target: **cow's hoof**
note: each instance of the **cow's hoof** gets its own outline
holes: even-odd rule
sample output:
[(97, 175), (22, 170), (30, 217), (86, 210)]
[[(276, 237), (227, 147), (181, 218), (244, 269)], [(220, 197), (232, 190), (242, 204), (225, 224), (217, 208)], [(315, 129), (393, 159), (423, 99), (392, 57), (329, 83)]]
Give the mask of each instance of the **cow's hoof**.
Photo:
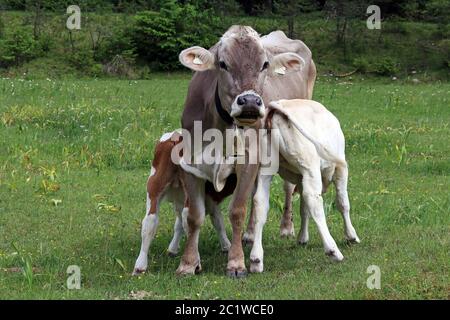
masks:
[(202, 269), (201, 266), (200, 262), (196, 264), (188, 264), (183, 262), (182, 261), (176, 271), (176, 274), (179, 275), (192, 275), (200, 273)]
[(308, 241), (299, 240), (298, 242), (298, 246), (299, 245), (303, 247), (307, 245), (308, 243)]
[(263, 262), (259, 259), (250, 259), (250, 272), (253, 273), (262, 273), (263, 271)]
[(330, 257), (332, 261), (338, 262), (342, 261), (344, 258), (344, 257), (341, 252), (337, 249), (333, 249), (335, 250), (330, 250), (326, 252), (326, 255)]
[(146, 269), (142, 269), (136, 268), (133, 271), (132, 276), (137, 276), (141, 275), (146, 272)]
[(295, 236), (295, 231), (293, 226), (290, 227), (280, 228), (280, 235), (282, 238), (286, 238), (290, 237)]
[(249, 246), (253, 245), (254, 239), (254, 234), (251, 234), (247, 232), (245, 232), (242, 239), (243, 239), (243, 241), (244, 245), (248, 245)]
[(238, 279), (245, 278), (247, 275), (247, 271), (244, 269), (228, 269), (227, 272), (227, 276), (234, 279)]

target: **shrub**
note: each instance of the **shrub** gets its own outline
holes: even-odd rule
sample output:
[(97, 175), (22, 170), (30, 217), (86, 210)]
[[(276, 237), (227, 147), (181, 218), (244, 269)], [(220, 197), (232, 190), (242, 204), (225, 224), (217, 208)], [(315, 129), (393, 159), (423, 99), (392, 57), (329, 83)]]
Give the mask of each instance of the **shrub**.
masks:
[(353, 66), (358, 69), (359, 72), (364, 73), (374, 73), (379, 75), (390, 76), (396, 74), (399, 70), (399, 64), (393, 59), (389, 57), (380, 58), (378, 57), (374, 58), (358, 57), (353, 60)]
[(398, 64), (395, 60), (389, 57), (386, 57), (382, 58), (378, 58), (374, 64), (375, 70), (374, 70), (376, 74), (387, 76), (393, 75), (399, 71)]
[(6, 32), (3, 39), (0, 39), (0, 66), (4, 67), (17, 66), (29, 60), (38, 56), (41, 52), (39, 44), (33, 37), (30, 29), (22, 26), (16, 26), (13, 30), (11, 29)]
[(103, 68), (101, 64), (97, 63), (94, 59), (94, 55), (92, 50), (84, 49), (77, 50), (71, 51), (67, 53), (67, 61), (76, 69), (82, 72), (87, 75), (92, 76), (100, 76), (103, 72)]
[(370, 63), (367, 59), (367, 58), (362, 57), (358, 57), (353, 60), (353, 66), (358, 69), (358, 71), (362, 73), (365, 73), (369, 72), (370, 67)]
[(131, 26), (125, 27), (121, 26), (112, 31), (112, 36), (105, 39), (105, 43), (99, 47), (94, 56), (96, 60), (101, 62), (106, 63), (110, 62), (115, 56), (119, 55), (125, 59), (127, 63), (131, 65), (135, 63), (136, 56), (136, 47), (133, 41), (131, 34)]
[(218, 31), (218, 19), (214, 17), (212, 10), (205, 10), (200, 12), (197, 8), (189, 4), (182, 6), (178, 5), (175, 1), (169, 1), (163, 6), (159, 12), (145, 11), (139, 13), (135, 15), (131, 35), (139, 58), (150, 64), (153, 69), (168, 70), (180, 68), (181, 66), (178, 62), (178, 55), (181, 50), (192, 45), (198, 45), (206, 47), (210, 47), (217, 41), (218, 35), (211, 30)]

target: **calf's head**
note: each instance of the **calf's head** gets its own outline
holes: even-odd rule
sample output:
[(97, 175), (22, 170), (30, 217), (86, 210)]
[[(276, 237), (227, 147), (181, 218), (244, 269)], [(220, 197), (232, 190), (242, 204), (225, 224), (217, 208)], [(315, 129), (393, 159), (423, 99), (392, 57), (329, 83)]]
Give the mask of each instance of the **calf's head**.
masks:
[(304, 64), (304, 60), (295, 53), (283, 53), (273, 56), (268, 53), (265, 49), (257, 32), (250, 27), (244, 26), (232, 26), (221, 38), (219, 42), (209, 50), (197, 46), (186, 49), (180, 53), (179, 58), (181, 63), (192, 70), (200, 72), (210, 70), (216, 73), (219, 97), (222, 105), (238, 125), (249, 126), (255, 125), (265, 114), (265, 106), (262, 98), (265, 80), (267, 76), (282, 76), (289, 72), (300, 70)]

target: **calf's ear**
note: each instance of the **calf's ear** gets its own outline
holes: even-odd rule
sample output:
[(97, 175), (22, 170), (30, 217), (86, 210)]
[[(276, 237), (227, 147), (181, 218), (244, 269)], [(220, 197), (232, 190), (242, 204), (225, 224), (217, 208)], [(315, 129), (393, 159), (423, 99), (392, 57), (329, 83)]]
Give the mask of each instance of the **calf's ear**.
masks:
[(283, 75), (291, 72), (300, 71), (304, 67), (305, 63), (304, 59), (297, 54), (289, 52), (283, 53), (274, 56), (270, 64), (270, 69), (271, 73)]
[(205, 71), (214, 68), (214, 55), (209, 51), (199, 46), (195, 46), (184, 50), (179, 54), (179, 59), (182, 64), (187, 67), (195, 71)]

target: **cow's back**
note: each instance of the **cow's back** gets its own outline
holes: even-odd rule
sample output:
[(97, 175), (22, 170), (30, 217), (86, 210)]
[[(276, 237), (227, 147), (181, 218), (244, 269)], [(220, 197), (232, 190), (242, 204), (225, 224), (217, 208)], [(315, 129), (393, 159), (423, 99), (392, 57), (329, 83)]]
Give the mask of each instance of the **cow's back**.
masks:
[(265, 83), (263, 97), (267, 105), (272, 100), (285, 99), (312, 99), (312, 92), (316, 76), (316, 70), (310, 49), (300, 40), (293, 40), (289, 38), (281, 31), (275, 31), (261, 38), (264, 47), (268, 52), (272, 56), (282, 53), (289, 52), (294, 52), (304, 59), (305, 64), (301, 70), (283, 75), (276, 74), (267, 76)]

